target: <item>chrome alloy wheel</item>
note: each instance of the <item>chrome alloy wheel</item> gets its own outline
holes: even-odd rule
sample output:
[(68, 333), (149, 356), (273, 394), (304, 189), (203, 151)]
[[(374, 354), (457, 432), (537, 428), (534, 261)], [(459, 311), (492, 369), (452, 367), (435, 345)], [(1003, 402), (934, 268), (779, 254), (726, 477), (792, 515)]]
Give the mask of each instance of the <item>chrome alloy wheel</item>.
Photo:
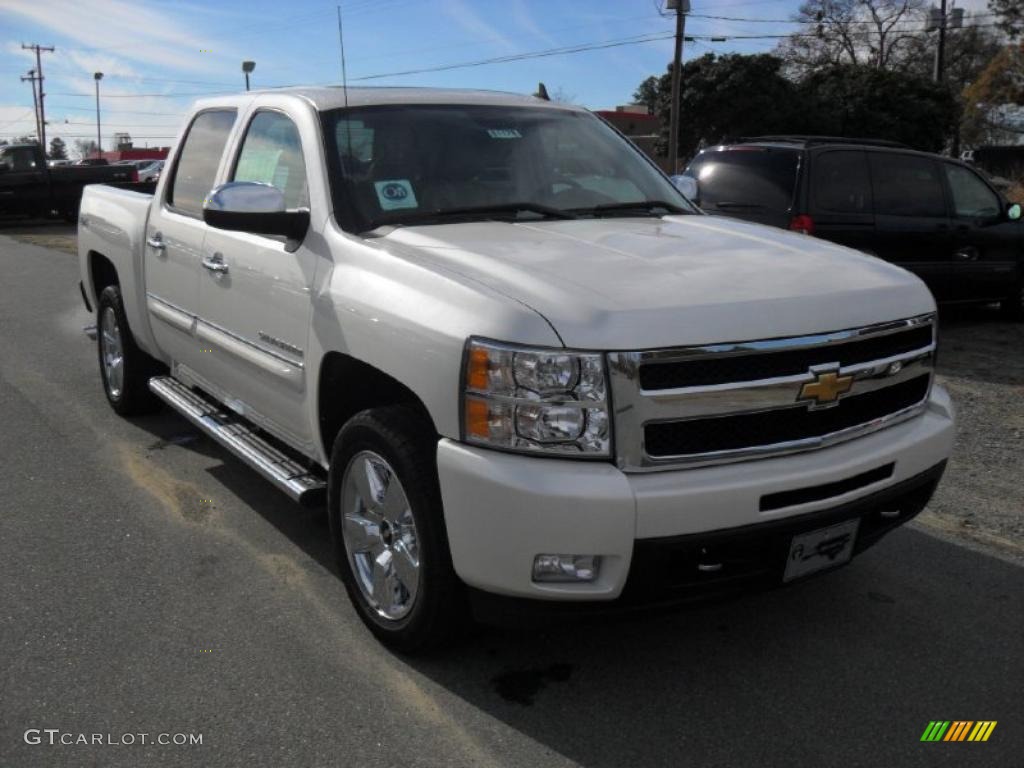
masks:
[(414, 518), (404, 489), (395, 471), (385, 459), (371, 451), (361, 451), (351, 458), (343, 476), (341, 490), (341, 518), (343, 538), (348, 559), (360, 591), (373, 609), (383, 618), (394, 621), (404, 618), (414, 606), (420, 582), (419, 538)]
[(107, 306), (103, 310), (100, 320), (100, 342), (101, 356), (106, 384), (109, 395), (116, 400), (122, 394), (124, 379), (124, 355), (121, 334), (113, 307)]

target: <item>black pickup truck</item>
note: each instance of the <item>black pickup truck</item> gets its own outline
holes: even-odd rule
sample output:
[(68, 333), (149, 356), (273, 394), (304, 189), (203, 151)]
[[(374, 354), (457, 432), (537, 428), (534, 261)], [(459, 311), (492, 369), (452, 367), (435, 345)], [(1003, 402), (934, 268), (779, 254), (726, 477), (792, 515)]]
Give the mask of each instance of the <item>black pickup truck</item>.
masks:
[(20, 214), (34, 216), (60, 215), (71, 221), (76, 219), (83, 186), (96, 183), (121, 184), (139, 181), (135, 166), (74, 166), (48, 167), (39, 144), (18, 144), (0, 146), (0, 214)]

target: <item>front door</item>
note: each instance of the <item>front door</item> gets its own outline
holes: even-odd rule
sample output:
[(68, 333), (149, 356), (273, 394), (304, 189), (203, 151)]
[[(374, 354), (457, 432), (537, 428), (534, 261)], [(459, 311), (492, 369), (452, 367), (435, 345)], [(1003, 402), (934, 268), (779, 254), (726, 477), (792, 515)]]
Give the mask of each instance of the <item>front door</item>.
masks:
[(919, 276), (928, 285), (937, 300), (949, 299), (951, 290), (952, 240), (940, 163), (930, 157), (889, 151), (869, 151), (869, 163), (872, 179), (875, 219), (875, 241), (878, 256), (905, 268)]
[(971, 169), (947, 162), (944, 167), (952, 201), (954, 240), (951, 298), (967, 300), (976, 299), (1001, 299), (1013, 294), (1017, 276), (1017, 263), (1020, 258), (1019, 223), (1007, 218), (1001, 198)]
[[(210, 228), (206, 238), (200, 277), (198, 337), (212, 351), (203, 359), (202, 375), (230, 407), (302, 451), (313, 445), (304, 408), (306, 350), (312, 307), (311, 295), (317, 258), (306, 246), (289, 243), (283, 238)], [(247, 127), (229, 179), (271, 184), (283, 192), (287, 209), (308, 208), (307, 176), (298, 130), (290, 118), (278, 110), (257, 111)]]
[(154, 335), (159, 347), (175, 361), (193, 367), (201, 361), (202, 349), (194, 334), (194, 324), (199, 305), (199, 285), (202, 248), (207, 228), (202, 219), (202, 205), (213, 185), (236, 114), (234, 110), (215, 110), (199, 113), (190, 126), (165, 188), (163, 204), (154, 207), (148, 222), (143, 242), (147, 306)]

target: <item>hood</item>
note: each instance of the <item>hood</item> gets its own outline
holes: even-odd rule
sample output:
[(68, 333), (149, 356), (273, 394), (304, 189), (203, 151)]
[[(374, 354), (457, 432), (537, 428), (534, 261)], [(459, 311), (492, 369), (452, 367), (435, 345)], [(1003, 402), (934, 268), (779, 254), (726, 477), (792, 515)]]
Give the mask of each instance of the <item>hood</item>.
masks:
[(385, 247), (470, 278), (532, 307), (549, 321), (568, 347), (599, 350), (640, 349), (770, 338), (841, 330), (935, 311), (931, 294), (920, 280), (904, 270), (870, 256), (805, 235), (719, 217), (692, 215), (660, 218), (616, 218), (521, 223), (483, 222), (397, 228), (383, 238)]

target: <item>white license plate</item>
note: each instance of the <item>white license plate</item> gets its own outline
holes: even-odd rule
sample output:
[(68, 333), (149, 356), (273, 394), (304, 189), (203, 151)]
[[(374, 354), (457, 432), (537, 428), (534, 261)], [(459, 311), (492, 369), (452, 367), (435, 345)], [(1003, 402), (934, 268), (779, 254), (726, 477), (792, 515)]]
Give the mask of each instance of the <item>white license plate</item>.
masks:
[(860, 518), (802, 534), (793, 537), (784, 574), (783, 581), (787, 582), (821, 570), (831, 568), (848, 562), (852, 556), (856, 536)]

